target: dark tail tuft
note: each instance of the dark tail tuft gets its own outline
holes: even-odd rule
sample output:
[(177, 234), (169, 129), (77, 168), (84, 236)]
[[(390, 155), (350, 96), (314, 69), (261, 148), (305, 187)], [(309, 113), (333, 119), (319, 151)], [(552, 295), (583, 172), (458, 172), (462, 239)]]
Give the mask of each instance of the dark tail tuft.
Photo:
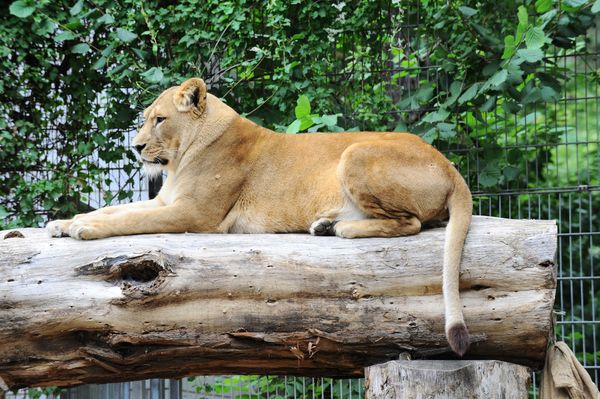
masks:
[(453, 324), (447, 331), (447, 338), (450, 345), (451, 349), (461, 357), (465, 354), (469, 346), (469, 333), (465, 324)]

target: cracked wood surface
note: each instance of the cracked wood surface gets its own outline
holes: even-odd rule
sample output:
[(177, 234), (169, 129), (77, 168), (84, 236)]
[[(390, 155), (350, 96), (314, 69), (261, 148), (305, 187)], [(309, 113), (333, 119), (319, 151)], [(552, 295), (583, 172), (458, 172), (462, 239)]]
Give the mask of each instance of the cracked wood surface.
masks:
[[(50, 239), (42, 229), (17, 229), (25, 236), (2, 239), (7, 232), (0, 232), (0, 377), (8, 387), (36, 386), (115, 382), (155, 377), (170, 378), (207, 374), (288, 374), (314, 376), (359, 376), (364, 367), (398, 358), (400, 352), (410, 352), (414, 358), (453, 358), (444, 338), (441, 286), (441, 265), (445, 230), (439, 227), (411, 237), (352, 240), (304, 235), (237, 235), (169, 234), (118, 237), (86, 242), (68, 238)], [(461, 275), (461, 296), (472, 342), (466, 358), (500, 359), (536, 367), (542, 364), (551, 328), (555, 288), (556, 224), (552, 221), (513, 220), (474, 216), (464, 253)]]

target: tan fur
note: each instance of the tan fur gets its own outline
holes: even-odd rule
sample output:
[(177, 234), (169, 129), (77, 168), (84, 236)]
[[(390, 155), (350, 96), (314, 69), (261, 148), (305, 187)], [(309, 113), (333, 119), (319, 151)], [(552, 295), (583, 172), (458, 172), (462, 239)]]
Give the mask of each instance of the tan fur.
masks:
[[(80, 239), (93, 239), (126, 234), (187, 232), (240, 233), (310, 232), (314, 234), (334, 234), (346, 238), (399, 236), (419, 233), (423, 225), (450, 218), (446, 241), (443, 284), (446, 310), (446, 331), (456, 342), (450, 342), (453, 349), (462, 356), (468, 345), (468, 334), (464, 323), (458, 291), (460, 259), (471, 216), (471, 195), (462, 177), (444, 156), (417, 136), (406, 133), (323, 133), (290, 135), (275, 133), (239, 116), (235, 111), (210, 94), (201, 79), (194, 78), (167, 90), (144, 112), (145, 122), (132, 144), (145, 146), (140, 154), (144, 164), (155, 170), (167, 170), (167, 179), (157, 197), (152, 200), (105, 208), (67, 220), (50, 222), (47, 228), (52, 236), (68, 235)], [(157, 117), (167, 118), (157, 125)]]

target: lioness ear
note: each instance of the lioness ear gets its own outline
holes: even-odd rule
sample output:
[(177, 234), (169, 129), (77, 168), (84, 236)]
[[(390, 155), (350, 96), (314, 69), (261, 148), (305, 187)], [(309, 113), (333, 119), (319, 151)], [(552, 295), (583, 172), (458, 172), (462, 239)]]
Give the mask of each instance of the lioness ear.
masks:
[(206, 95), (207, 93), (206, 86), (203, 80), (199, 78), (191, 78), (182, 83), (178, 91), (174, 94), (173, 101), (176, 108), (179, 112), (187, 112), (192, 111), (197, 118), (203, 114), (206, 106)]

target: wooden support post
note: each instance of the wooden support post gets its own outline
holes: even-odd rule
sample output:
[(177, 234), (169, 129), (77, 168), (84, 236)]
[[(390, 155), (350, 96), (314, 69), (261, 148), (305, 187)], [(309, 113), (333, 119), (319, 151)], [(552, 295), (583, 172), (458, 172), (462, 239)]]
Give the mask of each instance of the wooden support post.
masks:
[(485, 361), (433, 360), (418, 360), (414, 361), (402, 360), (388, 362), (368, 367), (365, 371), (365, 382), (366, 388), (365, 399), (490, 399), (494, 398), (513, 399), (527, 399), (530, 380), (530, 372), (527, 367), (519, 365), (495, 360)]

